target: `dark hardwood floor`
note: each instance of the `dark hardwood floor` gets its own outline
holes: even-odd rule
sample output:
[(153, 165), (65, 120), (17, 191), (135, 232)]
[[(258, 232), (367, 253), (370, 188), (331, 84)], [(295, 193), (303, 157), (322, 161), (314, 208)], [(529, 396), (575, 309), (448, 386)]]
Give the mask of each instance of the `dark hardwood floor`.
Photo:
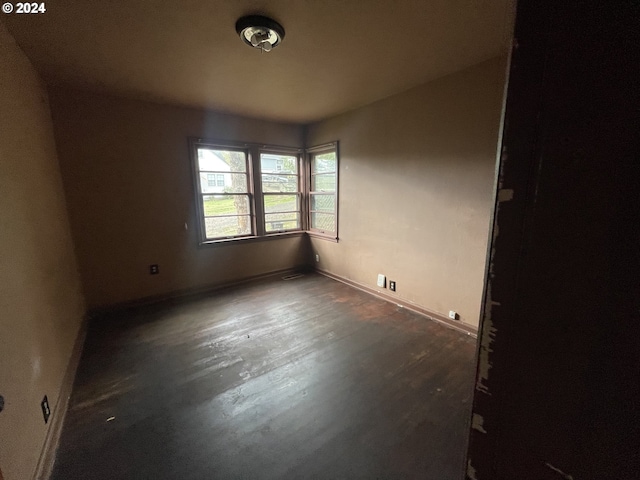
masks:
[(405, 479), (462, 480), (475, 362), (475, 339), (323, 276), (309, 274), (293, 280), (270, 279), (197, 297), (137, 308), (92, 321), (76, 380), (52, 478), (56, 480), (87, 479)]

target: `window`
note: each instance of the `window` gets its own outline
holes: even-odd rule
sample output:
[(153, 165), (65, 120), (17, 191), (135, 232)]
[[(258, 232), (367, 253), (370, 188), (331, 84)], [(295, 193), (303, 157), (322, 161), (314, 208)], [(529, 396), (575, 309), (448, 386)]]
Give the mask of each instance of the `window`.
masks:
[(338, 161), (337, 148), (335, 144), (309, 149), (310, 186), (309, 191), (309, 231), (332, 237), (337, 239), (338, 221)]
[(224, 175), (222, 174), (207, 174), (207, 186), (212, 188), (215, 187), (223, 187), (225, 186), (225, 182)]
[(191, 148), (200, 244), (215, 244), (237, 239), (256, 239), (306, 231), (310, 234), (337, 241), (338, 227), (338, 165), (337, 142), (307, 150), (305, 157), (303, 149), (228, 142), (221, 143), (199, 139), (190, 139)]
[(275, 153), (263, 152), (260, 156), (260, 167), (265, 229), (267, 233), (301, 229), (301, 184), (299, 174), (299, 156), (283, 153)]
[(200, 213), (202, 238), (206, 241), (210, 240), (253, 235), (254, 231), (252, 217), (252, 202), (250, 191), (248, 161), (248, 151), (240, 149), (221, 148), (200, 144), (196, 148), (197, 165), (199, 182), (198, 189), (198, 209)]

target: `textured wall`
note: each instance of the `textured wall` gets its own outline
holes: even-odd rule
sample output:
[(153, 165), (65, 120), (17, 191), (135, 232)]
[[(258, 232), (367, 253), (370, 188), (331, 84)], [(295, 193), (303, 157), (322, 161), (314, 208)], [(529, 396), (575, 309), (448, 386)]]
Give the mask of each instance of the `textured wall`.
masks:
[[(198, 247), (192, 175), (187, 138), (191, 136), (302, 147), (303, 131), (301, 126), (250, 119), (199, 110), (181, 108), (62, 89), (49, 89), (58, 149), (70, 216), (88, 307), (103, 306), (188, 289), (224, 283), (305, 263), (307, 259), (306, 239), (302, 237), (217, 247)], [(151, 276), (148, 269), (150, 264), (160, 264), (160, 274)]]
[(406, 92), (310, 126), (307, 132), (307, 146), (334, 140), (340, 140), (340, 169), (339, 244), (313, 239), (313, 248), (320, 256), (319, 268), (374, 288), (377, 274), (382, 272), (397, 283), (397, 297), (438, 313), (447, 314), (449, 310), (457, 310), (463, 322), (477, 327), (480, 310), (489, 226), (492, 209), (497, 144), (505, 78), (505, 59), (497, 58)]
[(5, 397), (5, 409), (0, 415), (0, 464), (5, 480), (22, 480), (32, 478), (47, 432), (39, 406), (46, 393), (53, 411), (58, 399), (58, 395), (81, 322), (84, 309), (56, 154), (50, 113), (46, 92), (31, 64), (0, 23), (0, 165), (0, 365), (0, 394)]

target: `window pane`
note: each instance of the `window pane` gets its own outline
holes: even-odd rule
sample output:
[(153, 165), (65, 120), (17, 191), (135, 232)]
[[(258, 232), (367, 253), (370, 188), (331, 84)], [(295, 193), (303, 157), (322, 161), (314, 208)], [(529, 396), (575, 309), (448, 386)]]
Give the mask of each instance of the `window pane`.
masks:
[(261, 173), (265, 174), (270, 173), (281, 173), (298, 174), (298, 164), (296, 156), (262, 153), (260, 157), (261, 159)]
[(335, 210), (335, 195), (321, 195), (311, 194), (311, 211), (318, 211), (329, 212), (333, 213)]
[(228, 217), (213, 217), (205, 218), (206, 239), (211, 239), (221, 237), (227, 237), (239, 235), (251, 235), (251, 223), (250, 216), (232, 216)]
[(335, 173), (333, 174), (322, 174), (312, 175), (311, 186), (311, 191), (326, 192), (334, 192), (336, 189), (336, 177)]
[(265, 214), (265, 223), (266, 231), (269, 232), (285, 230), (289, 230), (300, 229), (299, 213), (295, 212), (291, 213), (287, 213)]
[(334, 172), (336, 171), (337, 159), (336, 152), (330, 152), (313, 156), (312, 165), (312, 173), (319, 173)]
[(234, 151), (203, 148), (198, 148), (197, 154), (198, 156), (198, 168), (202, 171), (215, 171), (224, 172), (228, 171), (239, 172), (247, 172), (247, 165), (245, 153), (240, 151)]
[(200, 183), (202, 193), (248, 193), (247, 182), (247, 175), (240, 173), (204, 173), (200, 172)]
[(263, 192), (294, 192), (298, 191), (298, 177), (295, 175), (277, 174), (279, 175), (271, 174), (262, 174), (262, 188)]
[(247, 195), (219, 195), (215, 196), (211, 195), (203, 195), (203, 206), (204, 216), (207, 217), (225, 215), (250, 215), (249, 198)]
[(335, 216), (333, 214), (319, 213), (311, 213), (311, 228), (317, 229), (329, 232), (336, 232), (335, 220)]
[(273, 213), (287, 211), (295, 211), (299, 210), (298, 201), (298, 195), (264, 195), (264, 201), (265, 213)]

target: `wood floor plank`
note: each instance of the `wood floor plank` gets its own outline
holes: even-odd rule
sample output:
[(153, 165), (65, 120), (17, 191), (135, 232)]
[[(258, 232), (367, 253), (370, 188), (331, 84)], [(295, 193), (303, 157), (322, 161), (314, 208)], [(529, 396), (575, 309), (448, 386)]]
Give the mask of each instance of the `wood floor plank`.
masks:
[(136, 308), (95, 319), (90, 326), (60, 445), (52, 479), (300, 479), (413, 478), (443, 480), (463, 478), (464, 452), (474, 373), (475, 340), (468, 336), (328, 278), (311, 274), (292, 280), (270, 279), (206, 295)]

